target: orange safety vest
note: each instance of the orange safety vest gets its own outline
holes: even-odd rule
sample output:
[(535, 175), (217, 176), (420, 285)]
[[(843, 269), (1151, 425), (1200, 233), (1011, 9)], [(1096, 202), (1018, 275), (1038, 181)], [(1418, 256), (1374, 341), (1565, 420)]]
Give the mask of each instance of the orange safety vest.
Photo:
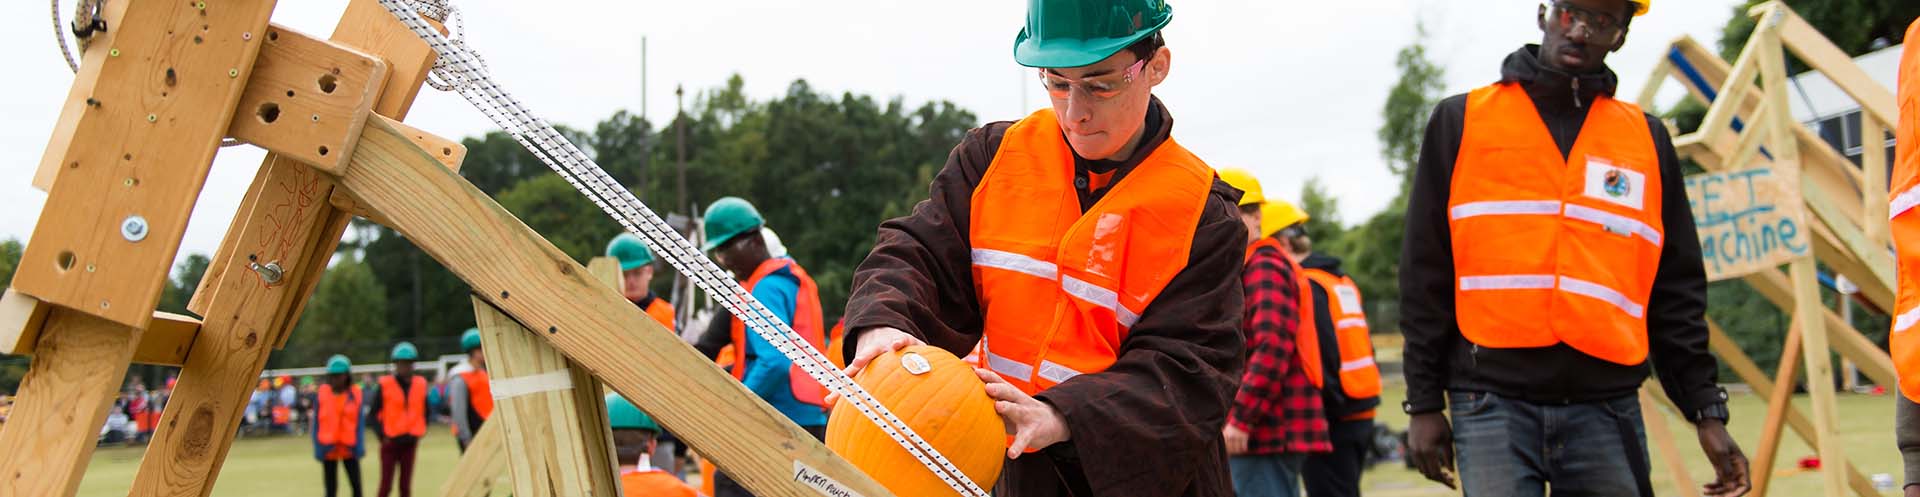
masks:
[[(1338, 376), (1346, 397), (1352, 399), (1369, 399), (1379, 397), (1382, 385), (1379, 369), (1375, 361), (1370, 332), (1357, 286), (1350, 277), (1334, 275), (1324, 270), (1306, 268), (1304, 272), (1309, 280), (1321, 287), (1328, 295), (1327, 304), (1340, 358)], [(1311, 299), (1311, 290), (1303, 290)]]
[(350, 385), (348, 392), (342, 393), (334, 393), (331, 385), (322, 384), (317, 391), (316, 428), (315, 437), (322, 446), (335, 446), (326, 455), (329, 460), (342, 460), (350, 457), (353, 446), (358, 443), (359, 423), (360, 410), (363, 402), (362, 391), (358, 385)]
[(426, 392), (427, 386), (425, 378), (419, 375), (412, 375), (410, 385), (403, 393), (394, 375), (386, 375), (379, 379), (380, 391), (382, 398), (380, 417), (383, 433), (388, 437), (407, 435), (422, 437), (425, 433)]
[(997, 153), (971, 197), (971, 260), (978, 301), (984, 312), (982, 351), (987, 367), (1030, 395), (1082, 374), (1104, 371), (1115, 361), (1129, 331), (1170, 280), (1185, 269), (1197, 225), (1215, 176), (1211, 167), (1169, 138), (1089, 209), (1082, 211), (1074, 180), (1074, 159), (1052, 110), (1044, 108), (1008, 128)]
[(1588, 355), (1622, 365), (1642, 364), (1649, 354), (1645, 310), (1660, 258), (1663, 239), (1661, 177), (1652, 135), (1640, 107), (1604, 96), (1595, 99), (1572, 152), (1563, 157), (1528, 95), (1517, 83), (1503, 83), (1474, 90), (1468, 98), (1462, 142), (1452, 177), (1449, 213), (1456, 277), (1456, 317), (1463, 336), (1475, 344), (1491, 348), (1547, 347), (1562, 342)]
[(675, 331), (675, 309), (663, 299), (655, 297), (649, 305), (642, 310), (657, 322), (670, 331)]
[(483, 421), (489, 418), (494, 409), (494, 400), (490, 391), (490, 378), (486, 371), (479, 369), (475, 369), (461, 374), (462, 379), (466, 386), (468, 391), (467, 399), (472, 409), (477, 412)]
[[(701, 494), (671, 474), (657, 469), (645, 470), (623, 470), (620, 475), (621, 491), (625, 497), (695, 497)], [(712, 479), (711, 473), (703, 473), (703, 479)]]
[[(1896, 312), (1890, 339), (1890, 349), (1899, 378), (1899, 390), (1909, 400), (1920, 403), (1920, 341), (1911, 330), (1920, 319), (1920, 213), (1913, 212), (1916, 204), (1920, 204), (1920, 50), (1908, 50), (1903, 54), (1898, 85), (1899, 116), (1895, 131), (1897, 140), (1890, 199), (1891, 235), (1897, 251), (1898, 276)], [(1920, 21), (1916, 21), (1908, 30), (1907, 38), (1920, 41)]]
[(844, 356), (844, 345), (843, 341), (845, 336), (845, 322), (844, 317), (833, 326), (828, 335), (826, 351), (830, 361), (838, 368), (844, 369), (846, 366), (846, 360)]
[[(744, 285), (749, 292), (765, 277), (783, 268), (787, 269), (799, 281), (799, 292), (790, 327), (807, 340), (809, 344), (817, 350), (825, 350), (824, 336), (825, 328), (822, 308), (816, 282), (792, 258), (769, 258), (760, 264)], [(802, 403), (825, 407), (826, 388), (804, 372), (799, 364), (790, 366), (789, 382), (791, 390), (796, 400)], [(737, 380), (744, 380), (747, 369), (746, 353), (748, 349), (745, 324), (736, 316), (731, 323), (731, 329), (733, 366), (732, 373)]]
[(1251, 243), (1247, 250), (1246, 258), (1249, 262), (1255, 252), (1263, 248), (1271, 248), (1288, 267), (1296, 285), (1296, 314), (1300, 318), (1295, 330), (1296, 355), (1299, 357), (1302, 371), (1315, 387), (1324, 387), (1324, 371), (1321, 356), (1320, 338), (1317, 328), (1317, 310), (1314, 306), (1306, 272), (1286, 251), (1281, 242), (1271, 237), (1265, 237)]

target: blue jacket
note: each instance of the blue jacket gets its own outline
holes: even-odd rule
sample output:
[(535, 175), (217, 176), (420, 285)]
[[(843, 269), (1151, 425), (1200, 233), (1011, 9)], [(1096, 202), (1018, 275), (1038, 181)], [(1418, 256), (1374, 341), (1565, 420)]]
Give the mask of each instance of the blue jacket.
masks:
[[(744, 385), (799, 426), (825, 426), (828, 416), (820, 407), (800, 402), (794, 398), (789, 381), (792, 361), (756, 333), (748, 332), (746, 336), (747, 344), (747, 370), (742, 381)], [(789, 269), (780, 269), (762, 278), (750, 292), (781, 320), (791, 326), (798, 301), (799, 281)]]

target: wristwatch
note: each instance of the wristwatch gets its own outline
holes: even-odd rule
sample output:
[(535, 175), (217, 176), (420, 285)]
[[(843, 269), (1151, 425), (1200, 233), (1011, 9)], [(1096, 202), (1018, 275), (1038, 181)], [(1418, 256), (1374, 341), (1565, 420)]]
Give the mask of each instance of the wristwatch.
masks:
[(1687, 420), (1696, 424), (1705, 419), (1713, 419), (1721, 421), (1723, 424), (1730, 419), (1730, 412), (1726, 404), (1727, 394), (1723, 387), (1716, 392), (1714, 401), (1687, 414)]

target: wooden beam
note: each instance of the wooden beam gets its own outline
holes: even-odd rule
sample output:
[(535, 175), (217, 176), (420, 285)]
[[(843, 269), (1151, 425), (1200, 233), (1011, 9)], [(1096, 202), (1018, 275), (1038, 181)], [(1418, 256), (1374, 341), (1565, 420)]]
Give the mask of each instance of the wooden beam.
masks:
[(121, 384), (142, 331), (85, 313), (57, 307), (50, 311), (34, 348), (38, 353), (21, 383), (7, 423), (0, 425), (0, 476), (0, 495), (70, 497), (76, 492), (114, 399), (119, 395)]
[(348, 157), (362, 127), (387, 79), (387, 67), (384, 61), (348, 47), (312, 37), (278, 25), (268, 26), (264, 46), (228, 129), (234, 138), (316, 167), (335, 168)]
[(211, 4), (181, 1), (107, 2), (109, 32), (90, 44), (40, 166), (59, 171), (12, 283), (13, 287), (50, 303), (100, 316), (133, 328), (145, 328), (158, 301), (193, 208), (258, 53), (275, 0), (232, 0)]
[[(1809, 211), (1825, 224), (1842, 243), (1851, 258), (1860, 261), (1868, 273), (1863, 275), (1853, 275), (1852, 279), (1886, 289), (1895, 287), (1896, 269), (1889, 245), (1872, 242), (1858, 225), (1841, 213), (1842, 202), (1825, 188), (1812, 185), (1803, 185), (1802, 194), (1806, 201)], [(1876, 305), (1890, 305), (1882, 309), (1891, 309), (1892, 300), (1882, 301), (1876, 300)], [(1850, 202), (1846, 205), (1859, 206), (1860, 202)]]
[(1638, 395), (1648, 437), (1653, 442), (1653, 446), (1662, 455), (1672, 479), (1673, 486), (1677, 494), (1686, 497), (1699, 497), (1698, 486), (1688, 473), (1676, 444), (1666, 416), (1649, 391), (1658, 388), (1650, 383), (1641, 388)]
[[(269, 154), (204, 279), (200, 314), (209, 317), (195, 343), (128, 495), (133, 496), (206, 496), (211, 492), (231, 443), (249, 393), (272, 349), (286, 339), (351, 218), (327, 203), (334, 181), (311, 167), (277, 154)], [(385, 87), (406, 86), (408, 91), (382, 90), (373, 110), (403, 116), (432, 62), (432, 51), (374, 0), (352, 0), (330, 40), (383, 57), (391, 71)], [(271, 283), (255, 266), (278, 266), (281, 280)]]
[(1801, 330), (1797, 322), (1790, 326), (1778, 363), (1778, 368), (1770, 394), (1766, 397), (1768, 406), (1762, 427), (1761, 436), (1753, 466), (1758, 471), (1752, 471), (1753, 496), (1760, 497), (1767, 495), (1780, 443), (1787, 410), (1792, 407), (1792, 398), (1801, 350)]
[[(1890, 357), (1876, 345), (1830, 310), (1822, 307), (1819, 314), (1831, 331), (1828, 335), (1833, 350), (1857, 364), (1863, 373), (1880, 385), (1898, 385), (1898, 380)], [(1764, 271), (1746, 276), (1743, 280), (1769, 300), (1783, 309), (1795, 309), (1793, 290), (1788, 277), (1776, 271)]]
[(504, 423), (483, 423), (441, 488), (440, 495), (444, 497), (488, 497), (494, 494), (496, 488), (512, 488), (506, 450), (503, 444)]
[(1671, 75), (1673, 66), (1666, 58), (1660, 58), (1642, 86), (1641, 91), (1634, 101), (1641, 107), (1647, 109), (1655, 108), (1658, 92)]
[[(450, 170), (458, 172), (467, 152), (466, 147), (457, 141), (444, 138), (407, 126), (403, 123), (395, 122), (395, 125), (424, 150), (437, 151), (433, 156)], [(386, 222), (375, 213), (362, 207), (345, 190), (335, 190), (329, 198), (330, 202), (336, 209), (384, 226)]]
[[(1710, 333), (1710, 347), (1736, 374), (1741, 380), (1750, 386), (1750, 393), (1759, 397), (1762, 392), (1770, 392), (1776, 387), (1745, 352), (1712, 320), (1707, 320)], [(1789, 404), (1786, 410), (1786, 423), (1803, 440), (1809, 440), (1808, 445), (1816, 445), (1819, 438), (1813, 430), (1811, 422), (1795, 407)], [(1860, 497), (1879, 497), (1879, 492), (1870, 480), (1849, 461), (1846, 465), (1849, 477), (1849, 484)], [(1759, 466), (1754, 466), (1754, 471), (1760, 471)]]
[[(199, 332), (201, 321), (195, 317), (156, 311), (148, 329), (139, 336), (131, 361), (140, 364), (176, 366), (183, 364), (190, 345)], [(20, 293), (9, 290), (0, 299), (0, 354), (23, 356), (33, 356), (47, 317), (56, 307)]]
[(786, 418), (618, 294), (584, 274), (586, 270), (469, 183), (443, 167), (383, 119), (371, 121), (340, 184), (392, 223), (392, 227), (468, 283), (477, 295), (510, 316), (653, 415), (661, 425), (706, 454), (756, 495), (794, 497), (817, 495), (817, 489), (795, 479), (800, 471), (829, 480), (838, 488), (873, 497), (892, 495)]
[(505, 429), (505, 449), (513, 476), (515, 496), (558, 496), (612, 495), (618, 491), (610, 432), (607, 431), (603, 403), (580, 405), (574, 391), (599, 393), (598, 384), (575, 385), (569, 360), (534, 333), (477, 296), (473, 301), (477, 323), (488, 355), (489, 372), (497, 401), (495, 415), (487, 424), (501, 424)]
[(1856, 64), (1853, 59), (1781, 1), (1750, 9), (1749, 14), (1762, 24), (1774, 24), (1780, 42), (1803, 62), (1826, 77), (1845, 93), (1856, 101), (1864, 112), (1865, 120), (1876, 121), (1882, 126), (1891, 127), (1898, 122), (1898, 109), (1895, 96), (1889, 89), (1877, 82)]
[(1863, 200), (1864, 236), (1874, 246), (1891, 246), (1890, 223), (1882, 221), (1889, 219), (1889, 162), (1884, 144), (1885, 128), (1876, 120), (1862, 118), (1861, 130), (1863, 139), (1862, 168), (1865, 179)]

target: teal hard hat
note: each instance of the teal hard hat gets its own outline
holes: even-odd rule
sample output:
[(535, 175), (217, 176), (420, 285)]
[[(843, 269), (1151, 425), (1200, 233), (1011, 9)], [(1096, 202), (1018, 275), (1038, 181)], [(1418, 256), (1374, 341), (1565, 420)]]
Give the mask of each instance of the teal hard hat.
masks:
[(736, 197), (727, 197), (717, 200), (708, 206), (703, 217), (703, 229), (705, 240), (702, 250), (711, 251), (723, 245), (728, 241), (739, 235), (759, 228), (765, 224), (765, 220), (753, 205), (746, 200)]
[(468, 352), (482, 347), (482, 340), (478, 328), (470, 328), (462, 334), (460, 339), (461, 351)]
[(616, 393), (610, 393), (604, 396), (608, 411), (607, 415), (610, 428), (616, 430), (625, 429), (646, 430), (658, 433), (662, 430), (650, 417), (622, 396)]
[(1172, 17), (1171, 7), (1163, 0), (1029, 0), (1025, 28), (1015, 37), (1014, 58), (1020, 65), (1039, 68), (1066, 68), (1092, 65), (1153, 34), (1168, 24)]
[(621, 233), (610, 241), (605, 250), (605, 255), (619, 260), (621, 271), (630, 271), (647, 265), (653, 262), (654, 258), (650, 251), (640, 238), (629, 233)]
[(395, 345), (392, 349), (390, 355), (390, 360), (397, 361), (417, 361), (419, 356), (417, 349), (413, 344), (404, 341)]
[(351, 367), (351, 362), (347, 356), (339, 354), (335, 354), (328, 359), (326, 365), (326, 374), (346, 374), (350, 373)]

